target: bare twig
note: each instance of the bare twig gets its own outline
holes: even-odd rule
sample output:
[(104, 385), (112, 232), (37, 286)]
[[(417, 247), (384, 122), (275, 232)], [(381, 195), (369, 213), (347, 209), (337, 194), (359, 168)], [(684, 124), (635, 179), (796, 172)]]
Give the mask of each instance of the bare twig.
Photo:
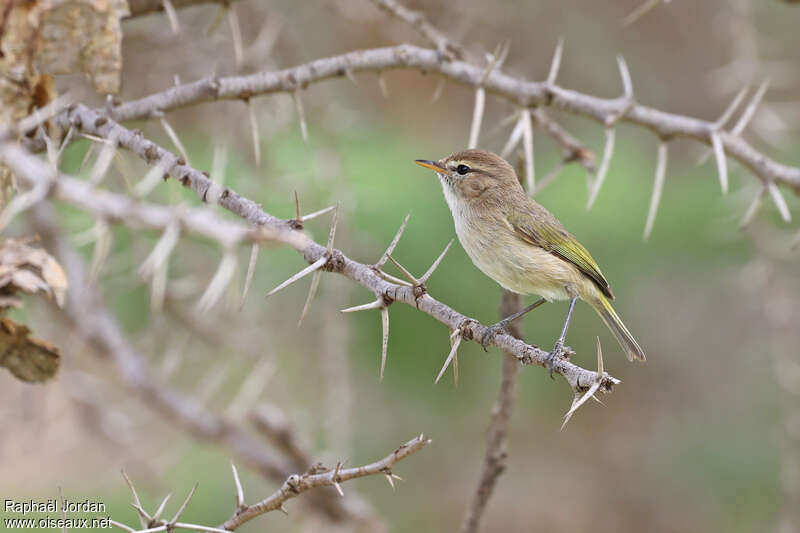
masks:
[[(420, 295), (415, 287), (390, 282), (372, 266), (356, 262), (336, 250), (329, 254), (327, 247), (315, 243), (303, 233), (294, 228), (293, 221), (280, 219), (263, 211), (258, 204), (225, 186), (219, 195), (217, 204), (266, 231), (270, 231), (272, 238), (286, 243), (301, 253), (311, 266), (288, 280), (293, 281), (325, 265), (325, 269), (342, 274), (368, 289), (374, 294), (387, 295), (392, 301), (399, 301), (413, 306), (435, 318), (452, 330), (461, 327), (466, 339), (482, 339), (488, 329), (476, 321), (450, 308), (427, 294)], [(201, 172), (177, 160), (176, 156), (168, 152), (154, 143), (110, 120), (98, 124), (96, 112), (81, 105), (74, 107), (69, 113), (69, 121), (73, 121), (91, 134), (108, 135), (115, 134), (120, 146), (130, 150), (147, 161), (172, 161), (169, 175), (179, 180), (182, 185), (195, 191), (200, 199), (206, 199), (210, 188), (219, 187)], [(547, 365), (549, 358), (548, 352), (524, 343), (508, 335), (498, 333), (488, 342), (513, 355), (523, 364)], [(554, 372), (563, 376), (573, 390), (579, 383), (591, 381), (594, 372), (579, 367), (564, 359), (560, 359), (553, 365)], [(601, 390), (609, 392), (618, 381), (608, 375)]]
[[(502, 364), (502, 377), (497, 400), (491, 416), (487, 434), (487, 447), (484, 457), (478, 484), (466, 512), (460, 529), (461, 533), (476, 533), (487, 503), (494, 489), (497, 479), (505, 469), (507, 457), (506, 443), (508, 425), (514, 402), (514, 394), (519, 372), (519, 366), (511, 356), (504, 356)], [(504, 290), (500, 306), (501, 319), (522, 309), (520, 295)], [(510, 332), (515, 338), (522, 339), (518, 321), (509, 325)]]
[[(486, 69), (460, 61), (441, 62), (436, 51), (408, 45), (357, 51), (318, 60), (286, 70), (217, 79), (207, 79), (179, 86), (114, 108), (114, 115), (119, 121), (153, 117), (159, 112), (216, 99), (233, 99), (277, 92), (294, 92), (299, 87), (352, 72), (381, 71), (392, 69), (412, 69), (435, 72), (460, 83), (477, 87)], [(620, 120), (647, 128), (661, 138), (680, 137), (693, 139), (710, 146), (713, 123), (685, 116), (665, 112), (634, 103), (628, 93), (630, 77), (620, 61), (626, 95), (623, 99), (603, 99), (543, 82), (524, 81), (497, 71), (492, 72), (483, 84), (488, 94), (494, 94), (523, 107), (550, 105), (558, 109), (590, 118), (604, 124)], [(767, 157), (734, 132), (719, 132), (726, 154), (740, 162), (761, 179), (772, 179), (789, 186), (800, 187), (800, 168), (783, 165)], [(78, 106), (57, 116), (54, 120), (67, 129), (75, 116), (84, 115), (85, 109)], [(84, 128), (92, 123), (80, 122)]]
[(333, 486), (344, 481), (371, 475), (382, 475), (391, 471), (396, 463), (425, 447), (431, 441), (420, 435), (397, 448), (394, 452), (376, 462), (359, 467), (344, 469), (339, 468), (335, 470), (317, 474), (292, 475), (288, 477), (279, 490), (263, 500), (237, 513), (219, 527), (223, 530), (234, 530), (250, 520), (267, 512), (279, 510), (285, 502), (304, 492), (317, 487), (328, 486)]

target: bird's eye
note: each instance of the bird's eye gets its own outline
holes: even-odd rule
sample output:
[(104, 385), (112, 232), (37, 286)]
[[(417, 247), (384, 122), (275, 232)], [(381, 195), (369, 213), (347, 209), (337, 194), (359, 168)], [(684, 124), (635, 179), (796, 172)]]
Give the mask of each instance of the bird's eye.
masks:
[(469, 166), (462, 164), (456, 168), (457, 173), (461, 175), (463, 175), (467, 174), (471, 170)]

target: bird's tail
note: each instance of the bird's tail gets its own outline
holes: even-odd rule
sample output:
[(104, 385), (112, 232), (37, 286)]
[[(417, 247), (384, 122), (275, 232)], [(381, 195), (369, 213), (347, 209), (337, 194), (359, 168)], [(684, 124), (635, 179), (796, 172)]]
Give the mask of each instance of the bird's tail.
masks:
[(645, 361), (645, 355), (642, 349), (616, 313), (610, 303), (604, 296), (600, 295), (597, 299), (592, 302), (592, 305), (598, 313), (606, 325), (614, 335), (630, 361), (636, 360)]

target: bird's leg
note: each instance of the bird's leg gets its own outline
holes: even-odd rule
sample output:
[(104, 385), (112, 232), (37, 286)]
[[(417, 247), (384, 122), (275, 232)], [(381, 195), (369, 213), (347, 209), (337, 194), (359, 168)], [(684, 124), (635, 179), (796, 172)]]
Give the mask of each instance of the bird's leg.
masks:
[(561, 356), (564, 346), (565, 339), (571, 317), (572, 316), (575, 304), (578, 298), (574, 296), (570, 301), (568, 312), (559, 338), (555, 344), (553, 349), (549, 354), (546, 366), (548, 368), (551, 378), (553, 378), (553, 365), (556, 358)]
[(493, 325), (488, 327), (486, 332), (481, 341), (482, 346), (486, 351), (486, 346), (497, 333), (507, 331), (507, 326), (511, 323), (529, 312), (547, 302), (543, 297), (532, 304), (515, 313), (512, 314)]

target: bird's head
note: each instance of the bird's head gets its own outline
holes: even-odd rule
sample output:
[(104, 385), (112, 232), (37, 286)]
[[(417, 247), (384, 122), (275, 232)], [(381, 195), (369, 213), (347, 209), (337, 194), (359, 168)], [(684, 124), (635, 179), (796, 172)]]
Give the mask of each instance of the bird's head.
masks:
[(440, 178), (448, 203), (465, 201), (470, 204), (497, 198), (510, 194), (523, 192), (513, 167), (500, 156), (491, 152), (471, 149), (455, 153), (438, 161), (422, 160), (414, 161), (419, 165), (434, 170)]

